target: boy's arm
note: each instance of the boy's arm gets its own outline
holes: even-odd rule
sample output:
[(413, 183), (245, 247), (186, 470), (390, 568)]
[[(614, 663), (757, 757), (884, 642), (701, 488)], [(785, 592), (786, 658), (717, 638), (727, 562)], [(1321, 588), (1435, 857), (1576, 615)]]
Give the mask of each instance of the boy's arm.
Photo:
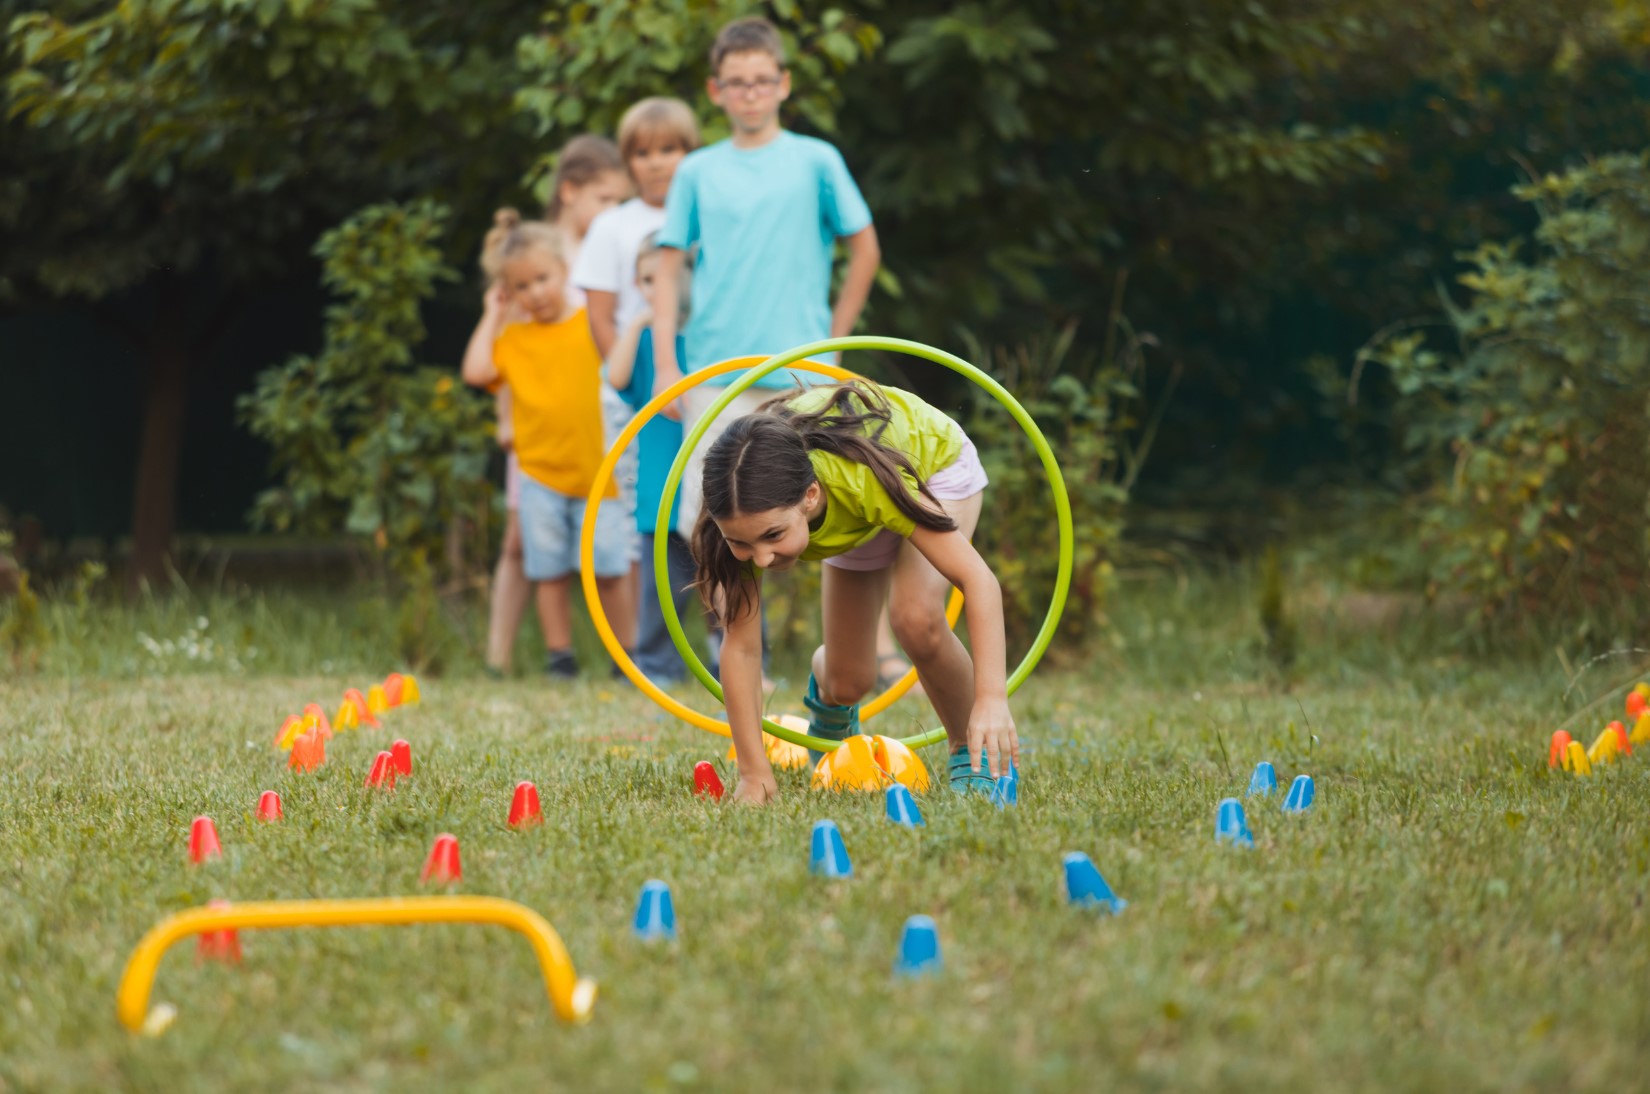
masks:
[(461, 375), (465, 383), (478, 387), (489, 387), (498, 381), (501, 375), (493, 359), (493, 347), (502, 328), (507, 304), (502, 287), (495, 286), (488, 289), (484, 296), (484, 312), (468, 343), (463, 360)]
[(641, 337), (647, 325), (646, 314), (637, 317), (612, 345), (605, 357), (605, 373), (608, 385), (620, 392), (630, 384)]
[(733, 796), (737, 801), (763, 804), (777, 796), (777, 784), (763, 743), (761, 728), (762, 704), (761, 679), (760, 586), (747, 588), (747, 612), (727, 621), (720, 661), (726, 710), (734, 746), (739, 779)]
[(859, 318), (867, 299), (880, 263), (881, 251), (874, 224), (846, 237), (849, 260), (839, 295), (832, 314), (831, 337), (843, 337), (851, 334)]
[[(655, 274), (652, 333), (655, 369), (654, 394), (660, 393), (679, 380), (682, 374), (675, 350), (680, 291), (680, 279), (685, 259), (684, 251), (671, 247), (661, 247)], [(674, 405), (663, 410), (667, 417), (680, 418), (680, 410)]]
[(615, 341), (619, 336), (616, 324), (617, 293), (587, 288), (586, 293), (587, 316), (592, 335), (601, 356), (606, 360)]

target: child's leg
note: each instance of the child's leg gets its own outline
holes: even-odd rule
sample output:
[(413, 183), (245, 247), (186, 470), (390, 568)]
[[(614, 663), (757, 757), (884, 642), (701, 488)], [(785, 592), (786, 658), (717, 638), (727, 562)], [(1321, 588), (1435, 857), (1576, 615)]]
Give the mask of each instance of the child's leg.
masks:
[[(954, 758), (960, 749), (964, 769), (968, 771), (968, 725), (974, 697), (974, 671), (968, 651), (946, 624), (944, 606), (950, 583), (908, 542), (902, 545), (894, 565), (889, 617), (896, 637), (916, 667), (927, 696), (942, 720)], [(942, 505), (966, 538), (971, 536), (980, 516), (983, 492), (962, 500), (942, 500)], [(989, 787), (989, 774), (982, 765), (980, 775)]]
[[(636, 551), (635, 542), (637, 534), (633, 515), (626, 515), (620, 498), (601, 501), (597, 511), (592, 556), (598, 595), (615, 638), (623, 650), (630, 651), (635, 647), (638, 616), (637, 602), (631, 595), (630, 571)], [(587, 503), (581, 498), (571, 508), (570, 529), (576, 543), (582, 532)], [(619, 672), (616, 663), (612, 669), (617, 676)]]
[[(642, 533), (640, 538), (642, 554), (640, 607), (634, 660), (642, 672), (661, 685), (673, 683), (681, 678), (683, 666), (664, 621), (661, 605), (661, 592), (654, 578), (653, 558), (654, 550), (654, 533)], [(680, 615), (682, 602), (679, 598), (675, 603)]]
[(582, 512), (582, 499), (574, 499), (524, 476), (519, 509), (525, 573), (536, 585), (535, 598), (547, 652), (547, 670), (551, 675), (568, 678), (578, 673), (572, 649), (571, 577), (577, 567), (577, 512)]
[(823, 644), (813, 653), (812, 668), (820, 699), (827, 704), (844, 706), (858, 703), (874, 686), (876, 678), (876, 629), (890, 584), (890, 570), (857, 571), (831, 566), (822, 566), (822, 616)]
[(503, 545), (493, 577), (486, 655), (487, 667), (506, 673), (510, 667), (512, 650), (532, 589), (524, 571), (520, 525), (517, 508), (507, 509), (508, 516)]

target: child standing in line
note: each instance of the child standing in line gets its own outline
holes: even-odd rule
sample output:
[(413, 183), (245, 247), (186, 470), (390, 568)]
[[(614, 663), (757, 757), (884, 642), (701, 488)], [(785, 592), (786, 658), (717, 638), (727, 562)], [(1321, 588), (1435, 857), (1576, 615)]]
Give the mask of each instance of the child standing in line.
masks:
[[(653, 332), (657, 393), (679, 380), (680, 375), (735, 356), (778, 353), (805, 343), (850, 333), (859, 317), (881, 258), (870, 212), (839, 152), (826, 142), (785, 131), (778, 112), (792, 90), (783, 45), (772, 23), (757, 17), (731, 22), (719, 32), (710, 54), (709, 96), (728, 115), (732, 137), (686, 156), (677, 172), (666, 203)], [(772, 373), (737, 399), (711, 426), (691, 456), (682, 481), (680, 518), (686, 531), (698, 517), (703, 456), (725, 424), (754, 409), (777, 388), (793, 386), (809, 374)], [(685, 355), (676, 352), (678, 285), (687, 249), (698, 246), (693, 313), (684, 330)], [(690, 428), (739, 374), (733, 373), (693, 389), (682, 398), (679, 413)], [(834, 244), (845, 239), (850, 258), (834, 310), (829, 300)]]
[[(570, 679), (578, 674), (572, 647), (571, 575), (579, 565), (579, 539), (588, 495), (604, 452), (604, 425), (601, 408), (601, 364), (583, 312), (567, 295), (568, 254), (562, 234), (548, 223), (521, 222), (514, 210), (500, 210), (488, 238), (489, 262), (499, 271), (498, 281), (485, 292), (483, 314), (463, 357), (463, 380), (491, 391), (506, 383), (511, 386), (510, 419), (520, 470), (519, 520), (525, 577), (536, 586), (536, 602), (547, 649), (547, 674)], [(622, 585), (631, 563), (633, 531), (612, 487), (598, 514), (594, 558), (597, 585), (605, 603)]]
[[(1001, 592), (996, 577), (969, 541), (981, 513), (986, 476), (968, 436), (951, 418), (910, 393), (856, 380), (772, 398), (757, 413), (737, 418), (717, 439), (704, 459), (703, 508), (692, 541), (701, 595), (707, 606), (722, 613), (726, 632), (722, 661), (725, 702), (740, 771), (735, 800), (765, 804), (778, 790), (761, 737), (760, 646), (757, 621), (764, 570), (787, 571), (799, 561), (823, 560), (823, 644), (815, 650), (806, 696), (810, 735), (839, 740), (860, 732), (858, 704), (877, 676), (875, 630), (886, 602), (896, 635), (911, 659), (948, 734), (950, 786), (958, 793), (990, 793), (992, 779), (1018, 760), (1017, 731), (1008, 706)], [(943, 602), (953, 584), (964, 593), (973, 657), (947, 626)]]
[[(674, 529), (680, 498), (673, 504), (670, 522), (664, 530), (657, 529), (658, 510), (668, 472), (680, 448), (684, 432), (679, 422), (657, 415), (639, 431), (636, 522), (641, 548), (641, 593), (635, 661), (644, 674), (663, 687), (680, 683), (685, 667), (664, 622), (654, 564), (656, 534), (668, 535), (667, 552), (670, 594), (679, 617), (684, 614), (694, 575), (693, 560), (686, 540)], [(651, 233), (642, 240), (635, 265), (634, 286), (643, 301), (642, 310), (635, 312), (607, 354), (606, 379), (632, 409), (637, 411), (652, 398), (655, 367), (650, 330), (659, 254), (655, 236)], [(718, 650), (713, 650), (712, 672), (717, 670)]]
[[(606, 138), (585, 134), (570, 141), (561, 151), (551, 185), (545, 218), (560, 230), (572, 255), (599, 214), (623, 199), (628, 187), (617, 147)], [(501, 386), (495, 395), (498, 443), (506, 452), (506, 492), (507, 520), (503, 545), (493, 578), (486, 656), (486, 667), (496, 675), (505, 675), (510, 668), (511, 654), (531, 588), (523, 569), (521, 536), (518, 514), (520, 471), (513, 444), (509, 387)], [(490, 262), (496, 248), (483, 247), (482, 267), (491, 290), (499, 275)], [(578, 291), (570, 287), (567, 294), (576, 307), (584, 302)], [(618, 632), (622, 642), (628, 632)]]

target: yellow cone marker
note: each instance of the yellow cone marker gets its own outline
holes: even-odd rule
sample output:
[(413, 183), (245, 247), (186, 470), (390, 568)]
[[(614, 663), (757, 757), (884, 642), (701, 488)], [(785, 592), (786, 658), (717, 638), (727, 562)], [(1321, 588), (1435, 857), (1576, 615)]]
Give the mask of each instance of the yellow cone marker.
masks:
[(849, 737), (837, 748), (823, 757), (816, 768), (812, 780), (813, 787), (840, 790), (881, 791), (891, 779), (876, 762), (871, 738), (861, 735)]
[(923, 792), (929, 788), (930, 778), (925, 766), (913, 751), (897, 739), (881, 735), (872, 737), (873, 754), (878, 765), (897, 782), (906, 786), (914, 792)]
[(344, 699), (334, 720), (334, 730), (341, 731), (359, 728), (360, 721), (357, 709), (352, 701)]
[(403, 674), (401, 705), (417, 704), (422, 700), (418, 684), (415, 677), (410, 674)]
[(1614, 762), (1618, 756), (1617, 738), (1611, 729), (1606, 728), (1587, 751), (1587, 757), (1592, 765), (1596, 766)]
[(1591, 764), (1588, 758), (1587, 751), (1579, 741), (1572, 741), (1567, 750), (1567, 757), (1564, 767), (1579, 776), (1590, 776), (1592, 772)]
[(367, 697), (367, 708), (369, 713), (375, 717), (386, 712), (389, 708), (385, 693), (381, 685), (375, 684), (370, 687)]
[(1641, 745), (1650, 745), (1650, 711), (1638, 717), (1629, 738), (1631, 743), (1636, 746)]

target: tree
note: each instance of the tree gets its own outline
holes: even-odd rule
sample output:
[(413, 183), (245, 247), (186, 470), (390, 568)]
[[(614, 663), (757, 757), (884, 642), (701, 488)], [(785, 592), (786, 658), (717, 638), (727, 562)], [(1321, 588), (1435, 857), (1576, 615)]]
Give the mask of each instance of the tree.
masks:
[(140, 348), (146, 365), (142, 437), (135, 470), (132, 581), (153, 580), (163, 575), (174, 526), (176, 472), (190, 383), (212, 342), (272, 277), (310, 266), (309, 248), (322, 230), (369, 202), (430, 195), (473, 215), (512, 191), (532, 151), (530, 134), (512, 108), (514, 45), (532, 27), (536, 7), (506, 0), (402, 6), (299, 0), (132, 0), (118, 5), (71, 4), (11, 18), (3, 190), (0, 196), (0, 290), (14, 307), (60, 298), (81, 301)]

